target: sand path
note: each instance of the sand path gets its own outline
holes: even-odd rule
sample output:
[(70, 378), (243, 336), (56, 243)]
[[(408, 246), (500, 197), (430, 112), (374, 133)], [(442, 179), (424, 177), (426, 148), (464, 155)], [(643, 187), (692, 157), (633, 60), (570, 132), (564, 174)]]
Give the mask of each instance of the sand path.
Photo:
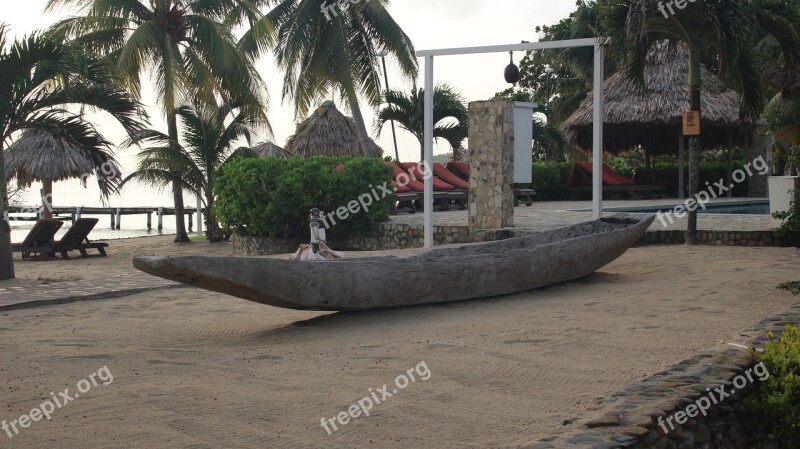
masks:
[[(722, 341), (738, 342), (739, 333), (767, 316), (784, 311), (799, 299), (774, 287), (781, 282), (800, 279), (800, 252), (796, 248), (638, 247), (594, 275), (578, 281), (502, 298), (356, 314), (309, 313), (277, 309), (194, 289), (163, 290), (124, 298), (11, 311), (0, 316), (0, 419), (12, 421), (66, 387), (74, 394), (77, 382), (106, 365), (113, 375), (113, 383), (98, 385), (52, 414), (52, 420), (35, 422), (12, 438), (0, 433), (0, 448), (81, 447), (264, 447), (271, 448), (340, 447), (517, 447), (564, 429), (561, 422), (585, 413), (600, 398)], [(329, 436), (320, 424), (386, 383), (391, 391), (396, 377), (424, 361), (431, 373), (428, 380), (419, 379)], [(76, 262), (76, 267), (90, 267), (83, 276), (109, 275), (129, 268), (129, 256), (118, 243), (110, 258)], [(18, 271), (35, 279), (35, 269), (66, 274), (65, 263), (18, 263)], [(175, 252), (174, 248), (158, 249), (158, 237), (147, 243), (131, 243), (132, 250), (153, 254)], [(402, 288), (402, 280), (387, 280), (387, 288)], [(229, 247), (219, 245), (214, 251), (224, 253)]]

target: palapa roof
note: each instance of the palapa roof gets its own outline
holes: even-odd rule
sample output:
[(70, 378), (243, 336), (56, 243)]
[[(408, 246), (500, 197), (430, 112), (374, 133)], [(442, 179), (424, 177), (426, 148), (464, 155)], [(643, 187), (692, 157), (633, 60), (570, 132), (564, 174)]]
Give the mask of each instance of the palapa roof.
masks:
[(258, 155), (258, 156), (263, 158), (270, 157), (287, 158), (292, 157), (292, 154), (280, 147), (274, 143), (267, 141), (250, 148), (250, 149)]
[[(690, 90), (688, 84), (688, 48), (684, 45), (671, 45), (667, 42), (662, 42), (654, 47), (647, 56), (644, 78), (648, 91), (644, 91), (625, 77), (621, 70), (604, 81), (604, 150), (614, 152), (624, 151), (640, 144), (653, 154), (677, 152), (682, 131), (683, 112), (690, 110)], [(726, 89), (719, 77), (703, 66), (702, 111), (701, 129), (704, 148), (726, 145), (732, 132), (734, 145), (748, 143), (754, 126), (740, 121), (740, 96), (735, 91)], [(562, 124), (561, 129), (571, 144), (588, 149), (592, 147), (593, 103), (593, 92), (589, 94), (579, 108)]]
[[(28, 184), (33, 181), (59, 181), (71, 178), (80, 178), (87, 174), (92, 175), (99, 169), (93, 161), (85, 155), (79, 146), (55, 136), (49, 132), (41, 130), (29, 129), (23, 132), (18, 139), (4, 151), (6, 179), (10, 180), (15, 178), (24, 184)], [(103, 177), (103, 171), (99, 172), (100, 176), (99, 183), (103, 194), (111, 193), (121, 177), (121, 170), (114, 159), (108, 156), (106, 170), (111, 173), (113, 177)]]
[[(354, 120), (338, 111), (333, 101), (326, 101), (307, 119), (298, 125), (295, 134), (288, 139), (285, 150), (292, 154), (303, 157), (322, 156), (365, 156), (360, 148), (358, 136)], [(376, 157), (383, 157), (383, 150), (370, 138), (370, 155)]]
[(780, 90), (785, 97), (800, 95), (800, 70), (792, 70), (784, 66), (782, 66), (769, 71), (763, 76), (763, 80), (770, 86), (777, 90)]

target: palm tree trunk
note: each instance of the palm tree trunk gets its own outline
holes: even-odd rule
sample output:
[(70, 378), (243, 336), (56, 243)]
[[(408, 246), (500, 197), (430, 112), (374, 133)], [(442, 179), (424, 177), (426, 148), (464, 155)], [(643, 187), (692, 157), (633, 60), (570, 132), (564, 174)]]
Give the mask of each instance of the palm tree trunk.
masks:
[(10, 222), (6, 220), (8, 208), (8, 200), (7, 181), (5, 175), (5, 165), (3, 151), (3, 142), (0, 141), (0, 214), (3, 214), (0, 218), (0, 280), (6, 280), (15, 278), (15, 273), (13, 263), (13, 257), (10, 232), (11, 233)]
[(348, 97), (348, 101), (355, 124), (362, 153), (366, 157), (374, 156), (370, 151), (371, 144), (368, 132), (366, 128), (362, 113), (361, 113), (357, 95), (353, 86), (351, 85), (347, 87)]
[[(689, 51), (689, 76), (690, 98), (690, 110), (701, 112), (701, 95), (702, 81), (700, 55), (701, 50), (699, 42), (690, 44)], [(695, 198), (698, 192), (699, 184), (700, 160), (701, 160), (702, 148), (701, 136), (691, 136), (689, 139), (689, 161), (688, 198)], [(697, 211), (696, 207), (689, 211), (688, 218), (686, 241), (687, 245), (697, 245)]]
[(206, 193), (206, 206), (205, 210), (206, 224), (206, 236), (209, 242), (221, 242), (224, 238), (223, 233), (219, 226), (214, 212), (213, 211), (213, 193), (210, 188)]
[[(176, 236), (174, 242), (177, 243), (182, 243), (191, 242), (186, 231), (184, 212), (183, 193), (182, 187), (178, 181), (173, 181), (172, 185), (172, 189), (175, 212), (176, 228)], [(171, 142), (178, 142), (177, 118), (174, 111), (169, 114), (168, 121), (168, 132)]]

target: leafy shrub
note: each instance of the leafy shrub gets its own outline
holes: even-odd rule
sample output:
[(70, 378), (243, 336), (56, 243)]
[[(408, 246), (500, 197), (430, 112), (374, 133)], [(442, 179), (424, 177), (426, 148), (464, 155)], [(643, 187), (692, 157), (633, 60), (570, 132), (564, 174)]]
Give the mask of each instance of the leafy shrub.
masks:
[(775, 219), (786, 220), (775, 232), (777, 236), (787, 236), (800, 234), (800, 205), (797, 200), (797, 197), (800, 196), (800, 191), (792, 200), (788, 211), (772, 213)]
[(778, 286), (781, 288), (786, 290), (790, 292), (794, 295), (800, 295), (800, 281), (789, 281), (791, 282), (786, 282)]
[[(327, 213), (333, 212), (375, 189), (382, 196), (378, 187), (391, 180), (392, 170), (377, 158), (344, 158), (316, 157), (308, 159), (292, 158), (286, 159), (270, 158), (262, 159), (240, 158), (225, 165), (224, 172), (215, 185), (215, 193), (218, 197), (215, 208), (223, 229), (244, 235), (265, 236), (280, 238), (302, 238), (308, 236), (309, 210), (316, 207)], [(328, 237), (342, 237), (350, 235), (361, 235), (374, 231), (379, 222), (389, 220), (390, 202), (384, 199), (371, 205), (367, 209), (351, 215), (345, 221), (335, 217), (336, 224), (328, 230)]]
[(771, 332), (763, 354), (753, 353), (764, 364), (771, 376), (759, 386), (755, 393), (750, 397), (745, 399), (745, 404), (759, 418), (758, 422), (770, 439), (774, 440), (779, 447), (800, 447), (800, 328), (787, 325), (783, 337), (777, 342)]
[(539, 201), (553, 201), (569, 199), (569, 195), (565, 188), (573, 163), (569, 162), (546, 162), (542, 163), (534, 163), (532, 168), (533, 170), (533, 183), (528, 186), (537, 192), (535, 198)]

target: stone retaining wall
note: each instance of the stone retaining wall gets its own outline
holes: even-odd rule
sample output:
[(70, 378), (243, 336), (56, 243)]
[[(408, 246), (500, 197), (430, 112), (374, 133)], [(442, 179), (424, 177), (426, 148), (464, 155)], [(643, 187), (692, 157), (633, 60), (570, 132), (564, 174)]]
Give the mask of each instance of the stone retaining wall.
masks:
[[(367, 237), (355, 237), (342, 240), (331, 239), (328, 245), (335, 249), (345, 251), (373, 251), (423, 247), (424, 241), (423, 228), (412, 225), (381, 223), (375, 236)], [(733, 231), (698, 231), (698, 243), (705, 245), (744, 246), (799, 246), (800, 242), (776, 237), (771, 231), (755, 231), (751, 232)], [(480, 231), (470, 237), (468, 226), (434, 226), (434, 240), (437, 245), (448, 244), (458, 244), (497, 240), (531, 234), (535, 231), (516, 228)], [(272, 239), (257, 237), (233, 236), (234, 255), (249, 256), (294, 253), (303, 241), (299, 239)], [(635, 245), (642, 246), (664, 244), (685, 244), (685, 231), (659, 231), (648, 231)]]
[[(524, 448), (529, 449), (556, 449), (579, 448), (606, 449), (743, 449), (771, 447), (756, 440), (752, 417), (743, 404), (743, 400), (755, 387), (758, 377), (752, 370), (756, 362), (746, 350), (733, 347), (712, 349), (642, 381), (631, 385), (624, 390), (598, 402), (589, 415), (564, 422), (571, 429), (562, 435), (540, 438)], [(742, 342), (760, 348), (765, 346), (767, 332), (772, 331), (779, 339), (786, 324), (797, 325), (800, 321), (800, 304), (781, 315), (767, 319), (752, 329), (742, 334)], [(695, 404), (698, 399), (714, 394), (715, 399), (723, 396), (715, 392), (721, 387), (727, 393), (736, 392), (711, 404), (706, 417), (694, 410), (695, 417), (680, 416), (683, 424), (676, 424), (673, 430), (665, 421), (662, 426), (658, 420), (674, 416), (678, 412), (687, 413), (689, 405)], [(731, 383), (738, 376), (745, 375), (749, 369), (754, 382), (748, 382), (738, 391)]]

